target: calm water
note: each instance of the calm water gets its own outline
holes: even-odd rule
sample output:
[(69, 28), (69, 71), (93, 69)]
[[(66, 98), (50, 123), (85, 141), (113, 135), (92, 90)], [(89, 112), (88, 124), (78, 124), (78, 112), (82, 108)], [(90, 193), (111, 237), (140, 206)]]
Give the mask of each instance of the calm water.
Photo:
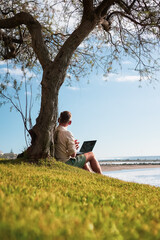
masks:
[(131, 156), (132, 157), (128, 156), (129, 157), (122, 157), (108, 158), (100, 160), (99, 161), (101, 165), (105, 165), (109, 164), (116, 165), (121, 165), (126, 164), (124, 165), (130, 164), (128, 165), (135, 164), (160, 164), (160, 156), (133, 156), (135, 157)]
[(130, 182), (134, 182), (142, 184), (148, 184), (153, 186), (160, 187), (160, 168), (147, 168), (145, 169), (141, 169), (123, 170), (115, 171), (103, 172), (104, 175), (115, 178), (126, 181)]

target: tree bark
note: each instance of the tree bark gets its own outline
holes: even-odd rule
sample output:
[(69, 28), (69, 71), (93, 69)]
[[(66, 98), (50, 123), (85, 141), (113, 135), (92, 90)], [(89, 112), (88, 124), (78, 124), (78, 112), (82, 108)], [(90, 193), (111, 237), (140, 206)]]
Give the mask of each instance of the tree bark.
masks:
[(42, 84), (42, 88), (41, 105), (40, 112), (38, 118), (36, 119), (36, 123), (34, 127), (29, 131), (31, 136), (32, 142), (31, 140), (31, 145), (27, 150), (27, 156), (30, 158), (34, 159), (43, 158), (51, 156), (53, 156), (54, 152), (53, 151), (53, 135), (56, 124), (57, 115), (58, 101), (58, 96), (59, 88), (54, 80), (54, 76), (56, 76), (53, 69), (50, 64), (44, 71), (43, 75)]

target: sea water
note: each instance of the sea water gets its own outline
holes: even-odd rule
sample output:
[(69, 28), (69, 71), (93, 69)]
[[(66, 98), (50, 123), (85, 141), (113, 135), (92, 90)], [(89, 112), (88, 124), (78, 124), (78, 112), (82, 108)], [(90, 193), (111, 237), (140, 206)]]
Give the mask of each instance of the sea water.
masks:
[(137, 164), (135, 165), (140, 164), (142, 165), (143, 164), (147, 165), (145, 164), (160, 164), (160, 156), (129, 156), (127, 157), (123, 157), (107, 158), (99, 160), (100, 164), (102, 165), (106, 165), (110, 164), (115, 165), (121, 165), (126, 164), (124, 165), (130, 164), (128, 165), (134, 164), (132, 165)]
[[(145, 166), (143, 170), (143, 168), (139, 169), (132, 169), (115, 171), (103, 172), (103, 174), (111, 177), (126, 181), (139, 183), (144, 184), (148, 184), (153, 186), (160, 187), (160, 168), (145, 168)], [(107, 158), (103, 160), (99, 160), (101, 166), (102, 165), (128, 165), (160, 165), (160, 156), (135, 156), (133, 157), (121, 157), (111, 158)]]
[(115, 178), (126, 181), (131, 182), (133, 182), (143, 184), (148, 184), (153, 186), (160, 187), (160, 168), (145, 168), (143, 169), (137, 169), (123, 170), (115, 171), (103, 172), (104, 175)]

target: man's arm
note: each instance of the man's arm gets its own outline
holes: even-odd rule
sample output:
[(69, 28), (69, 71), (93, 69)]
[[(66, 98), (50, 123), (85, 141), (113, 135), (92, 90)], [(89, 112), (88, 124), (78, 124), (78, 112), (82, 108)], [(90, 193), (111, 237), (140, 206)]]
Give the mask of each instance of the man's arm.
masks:
[(67, 146), (68, 150), (67, 148), (68, 152), (68, 154), (72, 157), (74, 158), (76, 156), (77, 150), (79, 147), (79, 142), (76, 140), (74, 138), (71, 132), (68, 132), (68, 137)]
[(78, 140), (74, 140), (75, 144), (76, 152), (73, 152), (75, 153), (70, 156), (74, 158), (75, 156), (76, 158), (76, 153), (79, 147), (79, 143)]

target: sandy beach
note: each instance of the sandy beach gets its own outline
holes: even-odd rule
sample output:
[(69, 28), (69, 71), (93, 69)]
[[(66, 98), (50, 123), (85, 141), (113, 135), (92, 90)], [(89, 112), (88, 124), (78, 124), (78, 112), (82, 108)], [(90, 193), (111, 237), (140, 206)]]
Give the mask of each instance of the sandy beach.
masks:
[(113, 165), (101, 165), (102, 170), (103, 172), (112, 171), (127, 170), (131, 169), (135, 169), (150, 168), (160, 168), (160, 165), (150, 165), (152, 164), (144, 165), (138, 165), (134, 164), (136, 165), (115, 165), (117, 166)]

